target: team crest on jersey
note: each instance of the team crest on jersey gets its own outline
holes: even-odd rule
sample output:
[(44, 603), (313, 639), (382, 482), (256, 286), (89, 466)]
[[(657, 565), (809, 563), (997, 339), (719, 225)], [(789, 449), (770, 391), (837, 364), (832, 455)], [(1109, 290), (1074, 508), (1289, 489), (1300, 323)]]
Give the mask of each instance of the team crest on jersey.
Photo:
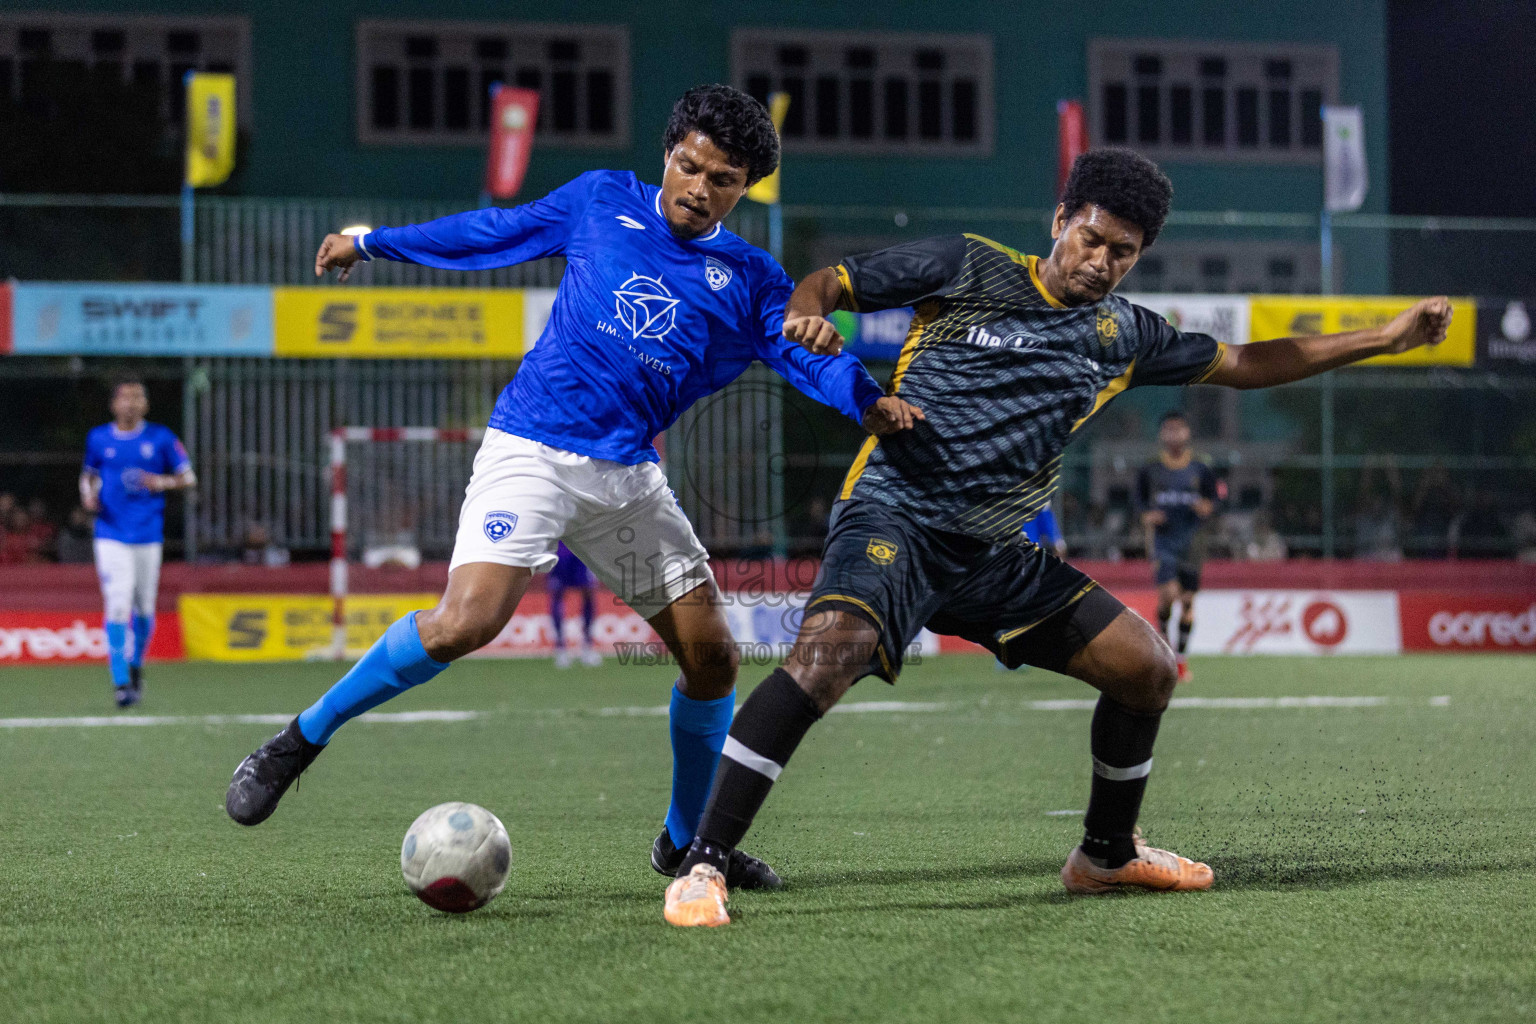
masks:
[(148, 459), (153, 455), (154, 447), (151, 442), (146, 441), (141, 443), (140, 447), (141, 457)]
[(1120, 337), (1120, 326), (1115, 312), (1109, 308), (1101, 306), (1097, 312), (1097, 332), (1100, 343), (1106, 347), (1113, 345)]
[(660, 279), (633, 273), (614, 293), (616, 299), (615, 316), (629, 331), (632, 339), (644, 338), (661, 339), (675, 327), (676, 308), (680, 301), (671, 294)]
[(868, 558), (877, 565), (888, 565), (893, 562), (898, 551), (898, 547), (895, 543), (882, 539), (875, 538), (868, 541), (866, 551)]
[(518, 516), (513, 513), (499, 510), (487, 513), (483, 526), (484, 533), (492, 543), (498, 543), (514, 532), (518, 521)]
[(732, 278), (732, 272), (729, 267), (719, 260), (713, 257), (705, 257), (705, 274), (707, 282), (712, 290), (718, 292), (727, 286)]

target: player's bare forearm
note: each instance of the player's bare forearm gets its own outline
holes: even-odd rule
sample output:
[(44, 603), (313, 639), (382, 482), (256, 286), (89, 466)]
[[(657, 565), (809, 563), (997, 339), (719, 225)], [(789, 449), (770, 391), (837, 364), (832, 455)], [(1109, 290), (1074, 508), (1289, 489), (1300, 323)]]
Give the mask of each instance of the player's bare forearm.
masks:
[(787, 338), (800, 344), (813, 353), (820, 355), (836, 355), (841, 352), (843, 340), (836, 327), (825, 317), (838, 307), (841, 287), (835, 271), (829, 268), (814, 272), (799, 283), (785, 306), (783, 334)]
[(1420, 301), (1381, 327), (1329, 335), (1278, 339), (1227, 347), (1220, 364), (1205, 382), (1243, 389), (1269, 387), (1298, 380), (1379, 355), (1401, 353), (1417, 347), (1438, 345), (1445, 338), (1452, 316), (1451, 303), (1444, 296)]

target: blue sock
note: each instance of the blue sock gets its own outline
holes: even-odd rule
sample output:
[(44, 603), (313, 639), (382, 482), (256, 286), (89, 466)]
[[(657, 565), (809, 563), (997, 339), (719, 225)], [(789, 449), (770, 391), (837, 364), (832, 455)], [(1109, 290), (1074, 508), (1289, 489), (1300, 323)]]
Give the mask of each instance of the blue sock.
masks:
[(135, 667), (141, 667), (154, 630), (155, 620), (154, 615), (146, 615), (134, 614), (132, 618), (132, 629), (134, 640), (131, 664)]
[(734, 713), (734, 692), (716, 700), (703, 701), (689, 698), (674, 686), (670, 707), (670, 729), (674, 758), (674, 771), (671, 803), (666, 819), (666, 827), (675, 846), (684, 849), (692, 842), (705, 807), (718, 762)]
[(106, 621), (104, 625), (107, 638), (109, 667), (114, 687), (128, 686), (129, 680), (127, 644), (129, 623)]
[(300, 714), (298, 719), (300, 732), (312, 743), (325, 745), (338, 728), (347, 721), (438, 675), (449, 664), (432, 659), (423, 646), (416, 623), (416, 611), (394, 622), (347, 674), (313, 705)]

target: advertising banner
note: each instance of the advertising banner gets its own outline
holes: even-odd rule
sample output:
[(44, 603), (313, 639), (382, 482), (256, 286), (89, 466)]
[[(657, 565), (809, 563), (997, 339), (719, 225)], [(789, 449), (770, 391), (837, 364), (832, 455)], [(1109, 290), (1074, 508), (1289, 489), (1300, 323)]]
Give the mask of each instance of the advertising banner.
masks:
[(1476, 364), (1478, 368), (1502, 372), (1520, 371), (1536, 373), (1536, 338), (1533, 334), (1531, 316), (1536, 310), (1536, 299), (1501, 299), (1479, 298), (1477, 302), (1478, 312), (1476, 348)]
[[(1419, 299), (1415, 297), (1287, 296), (1257, 295), (1250, 298), (1250, 340), (1259, 341), (1285, 337), (1335, 333), (1372, 328), (1385, 324)], [(1473, 365), (1477, 309), (1475, 301), (1469, 298), (1452, 298), (1453, 317), (1445, 342), (1434, 348), (1420, 348), (1398, 355), (1382, 356), (1363, 361), (1360, 365), (1422, 366), (1433, 365), (1468, 367)]]
[(534, 142), (535, 129), (538, 118), (539, 94), (537, 90), (509, 87), (497, 83), (491, 89), (490, 139), (484, 189), (487, 194), (497, 199), (508, 199), (516, 195), (522, 185)]
[(517, 358), (523, 353), (523, 296), (520, 290), (356, 288), (274, 288), (275, 354), (288, 357), (347, 358)]
[(1407, 651), (1463, 651), (1536, 653), (1536, 594), (1467, 591), (1463, 592), (1404, 591), (1400, 596), (1403, 649)]
[(1188, 651), (1193, 654), (1376, 654), (1397, 653), (1402, 649), (1397, 592), (1386, 591), (1203, 590), (1196, 599), (1196, 623)]
[(186, 124), (185, 183), (194, 188), (212, 187), (224, 183), (233, 171), (236, 152), (236, 80), (233, 74), (189, 72), (185, 76), (186, 102)]
[(855, 313), (847, 311), (834, 311), (829, 318), (845, 339), (844, 350), (862, 359), (897, 361), (908, 333), (913, 315), (913, 309), (903, 307), (869, 313)]
[[(247, 662), (298, 660), (329, 646), (331, 638), (332, 599), (324, 595), (263, 594), (242, 595), (184, 594), (177, 601), (186, 639), (186, 658), (218, 661)], [(348, 649), (365, 649), (378, 639), (392, 622), (411, 611), (432, 607), (437, 603), (438, 594), (397, 594), (393, 595), (357, 595), (347, 600)]]
[[(105, 663), (108, 653), (107, 640), (100, 613), (0, 611), (0, 665)], [(149, 660), (180, 660), (184, 655), (179, 617), (174, 613), (157, 615), (155, 632), (147, 652)]]
[(1128, 301), (1157, 313), (1179, 331), (1208, 334), (1227, 345), (1247, 344), (1250, 339), (1250, 301), (1247, 295), (1206, 295), (1163, 293), (1128, 293), (1121, 296)]
[(269, 356), (273, 351), (272, 289), (256, 286), (48, 283), (20, 283), (13, 287), (12, 348), (17, 355), (196, 355)]

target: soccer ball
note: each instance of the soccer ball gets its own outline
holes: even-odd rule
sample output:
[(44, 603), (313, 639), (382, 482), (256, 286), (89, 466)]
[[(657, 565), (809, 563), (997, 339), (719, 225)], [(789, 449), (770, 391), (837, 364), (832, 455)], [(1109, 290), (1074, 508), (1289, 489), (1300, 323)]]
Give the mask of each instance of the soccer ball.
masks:
[(401, 871), (408, 886), (422, 901), (437, 910), (463, 914), (485, 905), (501, 891), (508, 877), (511, 854), (508, 834), (499, 819), (486, 809), (471, 803), (451, 802), (434, 806), (417, 817), (408, 830), (401, 848)]

